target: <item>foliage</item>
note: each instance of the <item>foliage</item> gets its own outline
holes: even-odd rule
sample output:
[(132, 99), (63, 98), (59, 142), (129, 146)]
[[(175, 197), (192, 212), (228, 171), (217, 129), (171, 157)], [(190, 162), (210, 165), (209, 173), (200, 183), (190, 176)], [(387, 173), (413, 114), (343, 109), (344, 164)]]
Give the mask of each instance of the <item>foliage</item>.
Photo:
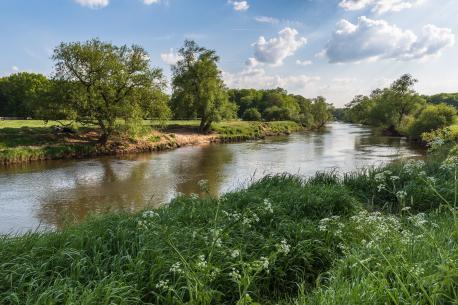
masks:
[(23, 72), (0, 78), (0, 117), (20, 117), (25, 118), (30, 117), (34, 117), (41, 102), (45, 97), (50, 89), (52, 83), (45, 75)]
[(437, 105), (429, 105), (424, 108), (414, 120), (408, 128), (408, 135), (412, 138), (417, 139), (421, 139), (422, 134), (428, 132), (447, 127), (451, 125), (454, 121), (454, 118), (457, 113), (456, 109), (454, 107), (443, 104), (439, 104)]
[(458, 109), (458, 93), (441, 93), (434, 95), (430, 96), (426, 96), (424, 97), (429, 103), (436, 104), (442, 104), (442, 103), (453, 106)]
[(116, 118), (124, 118), (128, 123), (140, 120), (157, 110), (162, 113), (167, 111), (165, 105), (166, 99), (162, 91), (165, 85), (161, 70), (149, 66), (149, 57), (145, 50), (138, 46), (115, 46), (110, 43), (106, 43), (96, 39), (82, 43), (63, 43), (55, 49), (53, 57), (55, 64), (55, 80), (66, 89), (61, 91), (62, 95), (56, 100), (57, 105), (69, 105), (75, 112), (77, 122), (97, 124), (101, 130), (100, 142), (105, 143), (116, 130)]
[(257, 108), (250, 108), (246, 110), (243, 113), (241, 118), (245, 121), (261, 121), (262, 117), (260, 112), (259, 112)]
[[(245, 114), (252, 119), (249, 120), (280, 121), (291, 120), (299, 123), (308, 128), (319, 128), (332, 118), (332, 107), (321, 97), (311, 100), (299, 95), (288, 94), (287, 90), (279, 88), (268, 90), (244, 89), (229, 89), (229, 100), (238, 105), (238, 116), (245, 120)], [(260, 115), (254, 113), (255, 108)]]
[(409, 120), (409, 116), (416, 115), (424, 106), (426, 101), (413, 90), (413, 85), (418, 81), (408, 74), (405, 74), (391, 84), (389, 88), (379, 89), (374, 90), (369, 97), (360, 95), (355, 97), (348, 105), (344, 115), (346, 120), (354, 123), (358, 123), (381, 127), (394, 133), (398, 133), (406, 128), (406, 124)]
[(173, 75), (172, 82), (173, 93), (171, 101), (171, 105), (176, 118), (201, 118), (201, 123), (199, 129), (204, 132), (209, 131), (212, 123), (225, 119), (234, 118), (236, 109), (235, 105), (229, 102), (225, 86), (222, 80), (221, 73), (217, 65), (219, 59), (214, 50), (209, 50), (199, 46), (193, 41), (186, 40), (184, 47), (179, 50), (180, 60), (172, 68)]

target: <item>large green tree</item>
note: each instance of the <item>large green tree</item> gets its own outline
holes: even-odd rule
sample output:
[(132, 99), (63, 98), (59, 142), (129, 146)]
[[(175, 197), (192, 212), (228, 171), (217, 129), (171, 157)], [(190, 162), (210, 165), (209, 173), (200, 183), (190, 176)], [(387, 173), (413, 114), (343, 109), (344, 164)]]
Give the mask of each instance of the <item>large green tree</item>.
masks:
[(50, 88), (51, 84), (50, 80), (45, 75), (39, 74), (22, 72), (5, 77), (0, 78), (0, 116), (15, 117), (35, 117), (38, 108), (41, 102), (45, 97)]
[(167, 111), (166, 100), (162, 92), (165, 86), (164, 78), (161, 69), (150, 67), (150, 60), (146, 51), (138, 46), (118, 46), (95, 39), (86, 42), (63, 43), (54, 50), (55, 71), (54, 80), (64, 85), (63, 95), (60, 102), (74, 110), (77, 122), (97, 124), (101, 130), (100, 142), (105, 143), (116, 130), (116, 122), (118, 118), (122, 118), (129, 122), (138, 121), (154, 112), (153, 109), (160, 109), (160, 112)]
[(180, 59), (172, 68), (173, 76), (172, 83), (173, 93), (171, 101), (172, 108), (177, 117), (196, 117), (201, 119), (199, 130), (205, 132), (209, 131), (213, 122), (228, 118), (235, 118), (236, 110), (236, 105), (229, 102), (227, 91), (223, 82), (220, 70), (217, 65), (219, 58), (214, 50), (209, 50), (200, 46), (194, 41), (187, 40), (182, 48), (178, 51)]

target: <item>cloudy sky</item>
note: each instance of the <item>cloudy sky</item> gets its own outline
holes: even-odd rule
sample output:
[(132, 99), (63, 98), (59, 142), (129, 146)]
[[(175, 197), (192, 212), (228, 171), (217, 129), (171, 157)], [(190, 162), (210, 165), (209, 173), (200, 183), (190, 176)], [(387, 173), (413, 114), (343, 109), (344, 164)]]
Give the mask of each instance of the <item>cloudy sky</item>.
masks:
[(170, 66), (177, 58), (176, 52), (186, 38), (193, 39), (205, 47), (215, 49), (221, 58), (220, 66), (228, 87), (261, 88), (283, 87), (291, 92), (310, 97), (322, 95), (338, 106), (345, 105), (355, 94), (368, 94), (371, 90), (388, 84), (403, 73), (410, 73), (420, 80), (417, 91), (427, 94), (439, 92), (458, 92), (458, 44), (455, 39), (458, 31), (458, 0), (249, 0), (245, 1), (227, 0), (0, 0), (0, 75), (23, 71), (51, 74), (53, 65), (50, 58), (53, 48), (62, 41), (83, 41), (95, 37), (118, 44), (140, 44), (150, 53), (153, 65), (162, 67), (166, 75), (170, 75)]

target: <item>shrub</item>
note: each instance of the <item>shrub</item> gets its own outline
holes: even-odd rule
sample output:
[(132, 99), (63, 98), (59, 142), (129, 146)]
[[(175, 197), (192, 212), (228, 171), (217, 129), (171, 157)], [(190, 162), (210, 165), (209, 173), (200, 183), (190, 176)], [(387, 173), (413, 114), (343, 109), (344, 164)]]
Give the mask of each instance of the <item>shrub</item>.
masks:
[(243, 113), (242, 118), (245, 121), (260, 121), (262, 120), (261, 113), (255, 108), (249, 108)]
[(449, 126), (453, 123), (454, 117), (456, 114), (456, 110), (454, 107), (443, 104), (437, 105), (430, 105), (425, 108), (421, 111), (419, 115), (411, 124), (408, 129), (408, 134), (411, 138), (416, 139), (421, 139), (422, 134), (428, 132)]

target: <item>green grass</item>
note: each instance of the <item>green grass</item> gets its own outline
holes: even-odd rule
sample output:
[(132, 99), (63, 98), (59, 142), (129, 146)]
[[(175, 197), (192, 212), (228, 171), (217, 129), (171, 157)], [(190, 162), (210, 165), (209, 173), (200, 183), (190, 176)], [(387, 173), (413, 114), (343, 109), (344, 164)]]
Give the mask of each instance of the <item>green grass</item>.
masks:
[[(90, 156), (95, 154), (99, 151), (108, 152), (98, 146), (95, 138), (87, 138), (81, 135), (90, 130), (96, 130), (96, 128), (72, 124), (78, 134), (60, 134), (54, 132), (52, 126), (61, 124), (51, 121), (46, 124), (42, 121), (32, 120), (21, 120), (19, 121), (0, 121), (0, 164), (16, 163), (52, 159), (70, 158)], [(295, 122), (270, 122), (266, 123), (256, 122), (228, 121), (214, 124), (212, 131), (218, 134), (221, 140), (228, 142), (256, 139), (269, 135), (289, 133), (303, 129)], [(118, 142), (125, 145), (126, 140), (133, 143), (140, 138), (145, 138), (152, 144), (159, 142), (161, 138), (157, 135), (149, 136), (152, 128), (165, 131), (169, 133), (187, 131), (197, 132), (200, 121), (194, 120), (167, 121), (166, 126), (161, 126), (159, 121), (145, 121), (142, 126), (136, 126), (135, 130), (123, 125), (119, 133), (128, 136), (119, 137)], [(62, 123), (71, 123), (67, 121)]]
[[(269, 176), (246, 188), (215, 198), (208, 196), (180, 196), (162, 209), (135, 214), (111, 214), (94, 217), (79, 225), (71, 225), (61, 231), (2, 237), (0, 243), (0, 304), (310, 304), (456, 304), (458, 287), (458, 223), (456, 219), (456, 163), (445, 168), (444, 157), (431, 157), (424, 163), (397, 163), (384, 168), (366, 170), (341, 177), (331, 173), (318, 173), (315, 177), (305, 180), (291, 175)], [(208, 187), (204, 181), (200, 184), (204, 194)]]

